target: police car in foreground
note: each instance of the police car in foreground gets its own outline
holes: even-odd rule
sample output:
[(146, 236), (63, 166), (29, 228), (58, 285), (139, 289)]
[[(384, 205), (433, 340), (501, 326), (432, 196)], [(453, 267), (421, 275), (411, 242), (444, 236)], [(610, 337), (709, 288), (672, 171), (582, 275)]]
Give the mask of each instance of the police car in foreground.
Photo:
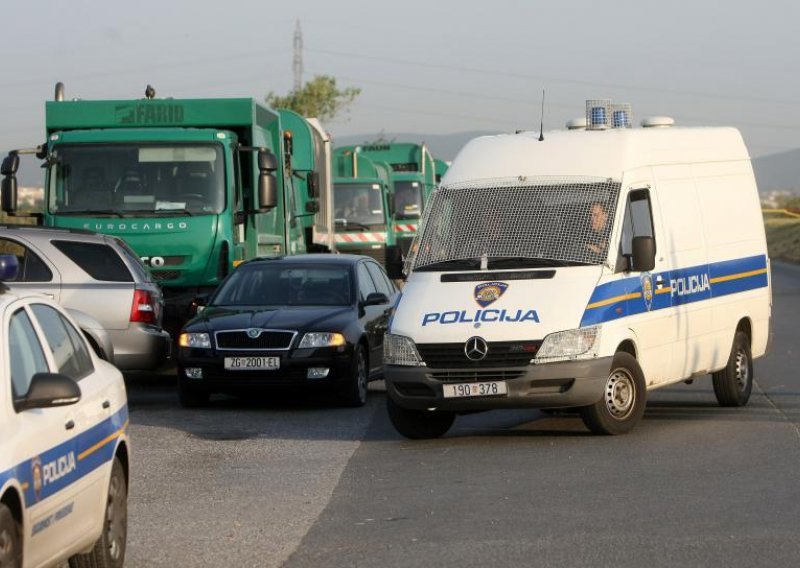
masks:
[(2, 282), (14, 277), (18, 264), (14, 255), (1, 255), (0, 261), (0, 433), (0, 566), (20, 567), (49, 566), (69, 560), (73, 567), (115, 567), (123, 565), (126, 545), (128, 468), (127, 401), (123, 378), (117, 369), (96, 355), (70, 316), (56, 304), (43, 296), (11, 294)]

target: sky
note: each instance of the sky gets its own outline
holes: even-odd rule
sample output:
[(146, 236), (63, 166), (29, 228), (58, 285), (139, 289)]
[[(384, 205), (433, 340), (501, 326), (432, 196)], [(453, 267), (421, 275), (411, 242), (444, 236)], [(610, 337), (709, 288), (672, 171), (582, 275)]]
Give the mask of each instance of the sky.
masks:
[(357, 87), (363, 90), (349, 110), (325, 125), (334, 137), (356, 135), (377, 137), (382, 132), (444, 134), (468, 131), (505, 132), (539, 128), (543, 90), (545, 130), (563, 128), (566, 120), (584, 115), (586, 98), (631, 103), (636, 124), (644, 116), (668, 115), (679, 125), (738, 126), (753, 158), (800, 148), (800, 74), (798, 70), (800, 5), (797, 1), (639, 0), (578, 1), (448, 0), (361, 1), (139, 0), (132, 2), (89, 0), (43, 0), (39, 2), (15, 2), (5, 7), (0, 42), (4, 71), (0, 79), (0, 151), (40, 144), (44, 137), (44, 100), (52, 99), (56, 81), (65, 82), (67, 99), (142, 99), (147, 84), (154, 85), (158, 97), (252, 97), (262, 100), (269, 91), (285, 95), (293, 86), (293, 40), (298, 20), (302, 29), (303, 80), (322, 74), (334, 76), (341, 87)]

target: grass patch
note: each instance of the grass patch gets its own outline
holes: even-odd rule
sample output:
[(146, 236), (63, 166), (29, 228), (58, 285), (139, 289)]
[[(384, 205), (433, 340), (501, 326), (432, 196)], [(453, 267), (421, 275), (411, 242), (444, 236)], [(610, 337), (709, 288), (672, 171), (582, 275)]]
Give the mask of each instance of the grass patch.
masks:
[(764, 218), (769, 255), (772, 260), (781, 260), (796, 263), (800, 263), (800, 218), (792, 218), (784, 216), (769, 214), (765, 214)]

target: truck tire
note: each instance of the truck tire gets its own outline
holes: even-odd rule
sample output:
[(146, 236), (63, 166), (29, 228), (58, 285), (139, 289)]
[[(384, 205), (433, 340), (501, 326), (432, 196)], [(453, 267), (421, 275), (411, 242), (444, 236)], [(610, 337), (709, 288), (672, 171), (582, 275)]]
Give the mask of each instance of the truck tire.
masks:
[(406, 409), (396, 404), (391, 398), (387, 396), (387, 408), (390, 420), (397, 431), (406, 438), (413, 439), (428, 439), (439, 438), (447, 432), (455, 420), (455, 413), (443, 411), (423, 411)]
[(210, 394), (207, 390), (190, 383), (185, 377), (182, 369), (178, 369), (178, 397), (180, 405), (185, 408), (199, 408), (207, 405), (210, 398)]
[(124, 564), (127, 534), (127, 486), (123, 467), (119, 459), (115, 457), (113, 461), (106, 503), (106, 509), (102, 534), (89, 553), (77, 555), (69, 559), (69, 568), (121, 568)]
[(646, 383), (639, 364), (633, 356), (625, 352), (618, 352), (613, 358), (611, 370), (604, 386), (602, 398), (596, 403), (581, 409), (581, 415), (585, 425), (595, 434), (610, 435), (624, 434), (632, 430), (641, 419), (644, 413), (646, 402)]
[(22, 565), (22, 545), (20, 535), (20, 527), (10, 510), (4, 503), (0, 503), (0, 567), (20, 568)]
[(341, 390), (338, 394), (339, 401), (342, 405), (352, 407), (359, 407), (364, 405), (367, 401), (368, 389), (368, 376), (367, 361), (363, 345), (359, 343), (354, 348), (352, 367), (346, 381), (342, 386)]
[(741, 331), (737, 331), (735, 336), (728, 362), (725, 368), (712, 374), (713, 387), (719, 405), (725, 407), (737, 407), (747, 405), (752, 390), (753, 378), (753, 363), (748, 336)]

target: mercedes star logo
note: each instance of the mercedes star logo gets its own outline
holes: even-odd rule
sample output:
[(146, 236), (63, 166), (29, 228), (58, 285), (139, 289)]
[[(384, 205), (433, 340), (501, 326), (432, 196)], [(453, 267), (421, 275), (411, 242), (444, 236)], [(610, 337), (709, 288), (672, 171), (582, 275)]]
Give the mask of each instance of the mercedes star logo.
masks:
[(464, 351), (467, 358), (473, 361), (479, 361), (485, 358), (488, 353), (488, 346), (486, 342), (483, 338), (475, 336), (470, 338), (465, 342)]
[(250, 338), (254, 339), (258, 338), (261, 334), (262, 329), (255, 328), (251, 328), (247, 330), (247, 334)]

